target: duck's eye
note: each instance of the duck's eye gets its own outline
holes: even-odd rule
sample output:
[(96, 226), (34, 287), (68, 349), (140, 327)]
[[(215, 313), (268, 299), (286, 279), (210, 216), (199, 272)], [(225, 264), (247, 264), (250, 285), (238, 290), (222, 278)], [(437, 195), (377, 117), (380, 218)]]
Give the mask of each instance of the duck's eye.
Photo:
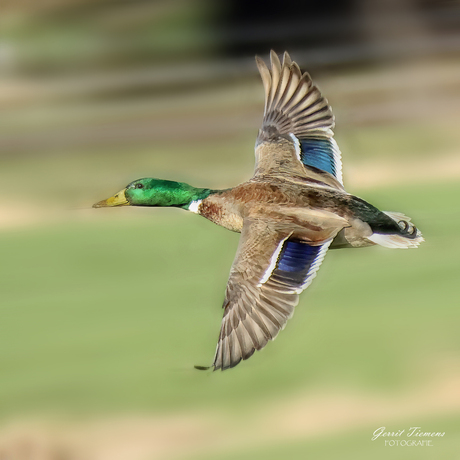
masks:
[(142, 189), (143, 188), (143, 184), (137, 184), (136, 187), (138, 189)]

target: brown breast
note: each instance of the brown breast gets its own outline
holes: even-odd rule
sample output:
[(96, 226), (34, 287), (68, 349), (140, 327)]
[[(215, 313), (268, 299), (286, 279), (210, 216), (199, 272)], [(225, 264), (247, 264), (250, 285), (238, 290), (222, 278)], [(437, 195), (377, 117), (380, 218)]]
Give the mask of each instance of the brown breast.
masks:
[(200, 215), (217, 224), (233, 231), (240, 232), (242, 228), (244, 218), (250, 216), (258, 216), (279, 222), (286, 220), (286, 224), (310, 227), (309, 216), (300, 211), (318, 209), (335, 213), (336, 198), (335, 194), (341, 195), (340, 191), (333, 191), (329, 194), (327, 190), (314, 187), (300, 187), (296, 184), (290, 184), (283, 181), (276, 183), (270, 183), (258, 180), (252, 180), (238, 186), (210, 196), (203, 200), (199, 209)]

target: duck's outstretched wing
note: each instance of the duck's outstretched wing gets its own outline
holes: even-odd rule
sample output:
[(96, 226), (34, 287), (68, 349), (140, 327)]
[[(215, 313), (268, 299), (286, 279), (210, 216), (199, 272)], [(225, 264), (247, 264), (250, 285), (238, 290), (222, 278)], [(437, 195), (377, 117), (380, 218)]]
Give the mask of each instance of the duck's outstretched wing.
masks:
[(271, 70), (262, 59), (256, 56), (256, 62), (263, 81), (265, 96), (265, 105), (263, 122), (256, 143), (256, 175), (276, 172), (298, 174), (300, 170), (315, 181), (320, 180), (322, 176), (326, 184), (343, 188), (342, 176), (341, 153), (333, 137), (334, 117), (330, 106), (317, 87), (313, 84), (309, 73), (302, 73), (298, 65), (291, 61), (287, 51), (284, 55), (282, 65), (275, 52), (271, 51)]
[(255, 351), (263, 348), (269, 340), (273, 340), (293, 314), (300, 293), (310, 285), (326, 253), (330, 240), (319, 246), (313, 246), (290, 239), (290, 233), (276, 231), (269, 223), (259, 220), (245, 219), (236, 256), (232, 266), (223, 307), (224, 313), (213, 366), (214, 370), (224, 370), (235, 366), (242, 360), (248, 359)]

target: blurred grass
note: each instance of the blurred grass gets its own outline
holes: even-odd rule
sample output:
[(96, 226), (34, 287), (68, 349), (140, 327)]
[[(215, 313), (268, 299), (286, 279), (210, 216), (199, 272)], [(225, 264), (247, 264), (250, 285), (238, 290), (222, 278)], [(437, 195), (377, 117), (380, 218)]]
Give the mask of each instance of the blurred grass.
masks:
[[(383, 438), (371, 442), (373, 429), (353, 429), (344, 433), (334, 434), (307, 440), (285, 442), (274, 446), (266, 447), (238, 449), (230, 452), (216, 453), (185, 458), (205, 460), (228, 460), (236, 458), (243, 460), (247, 459), (256, 460), (277, 460), (281, 458), (288, 458), (292, 460), (302, 460), (309, 456), (316, 458), (334, 458), (358, 460), (367, 460), (371, 458), (377, 460), (386, 460), (390, 458), (394, 460), (426, 460), (440, 457), (444, 460), (458, 460), (458, 439), (454, 436), (460, 430), (460, 418), (449, 417), (424, 420), (417, 420), (417, 424), (436, 426), (438, 431), (445, 431), (446, 435), (441, 438), (432, 438), (433, 447), (385, 446)], [(410, 422), (397, 424), (399, 428), (414, 426)], [(412, 438), (401, 438), (406, 441)]]
[(457, 204), (459, 187), (456, 183), (379, 189), (365, 192), (365, 198), (382, 208), (406, 212), (423, 231), (427, 241), (416, 251), (392, 251), (379, 248), (330, 252), (315, 282), (304, 295), (293, 319), (273, 344), (233, 370), (212, 375), (193, 370), (193, 365), (211, 363), (222, 314), (221, 305), (226, 281), (239, 236), (179, 210), (140, 209), (95, 210), (93, 219), (0, 232), (0, 279), (2, 293), (0, 337), (0, 409), (3, 417), (37, 412), (80, 413), (134, 410), (160, 412), (177, 408), (234, 408), (258, 403), (282, 393), (337, 385), (391, 392), (428, 380), (442, 365), (442, 359), (458, 356), (459, 346), (457, 328), (460, 318), (456, 300), (460, 221)]
[[(316, 68), (299, 44), (288, 50), (312, 75), (333, 106), (337, 119), (336, 138), (344, 154), (345, 183), (349, 190), (385, 210), (405, 212), (421, 228), (427, 240), (416, 252), (379, 249), (330, 251), (314, 283), (303, 296), (293, 318), (274, 343), (234, 369), (223, 373), (198, 372), (192, 365), (211, 363), (219, 330), (225, 286), (239, 236), (176, 209), (130, 209), (76, 210), (110, 195), (138, 177), (161, 177), (214, 188), (230, 187), (251, 177), (253, 166), (252, 146), (262, 117), (263, 91), (252, 60), (220, 57), (215, 17), (223, 5), (206, 1), (102, 2), (9, 5), (0, 17), (0, 107), (0, 293), (0, 457), (12, 455), (4, 446), (4, 429), (17, 419), (19, 437), (27, 448), (46, 441), (39, 428), (42, 421), (82, 416), (81, 428), (63, 423), (72, 438), (94, 414), (109, 433), (116, 421), (146, 414), (139, 431), (159, 440), (164, 423), (164, 458), (171, 458), (181, 440), (191, 448), (189, 459), (199, 451), (211, 458), (312, 458), (395, 459), (458, 458), (458, 401), (451, 386), (459, 374), (458, 254), (460, 225), (458, 171), (455, 156), (460, 140), (458, 125), (459, 66), (455, 57), (441, 54), (428, 60), (373, 61), (372, 65)], [(369, 440), (376, 427), (398, 422), (396, 429), (414, 425), (447, 433), (433, 448), (390, 448)], [(372, 172), (384, 166), (408, 173), (399, 184), (376, 188)], [(124, 444), (138, 447), (143, 440), (127, 432), (106, 441), (121, 458)], [(287, 432), (284, 418), (296, 405), (299, 431)], [(38, 422), (29, 440), (23, 422), (35, 416)], [(343, 408), (354, 413), (342, 415), (329, 433), (327, 426)], [(440, 167), (431, 178), (420, 174), (420, 168), (430, 170), (437, 161)], [(310, 430), (324, 412), (316, 438)], [(70, 452), (46, 458), (77, 458)], [(89, 423), (89, 440), (97, 432)]]

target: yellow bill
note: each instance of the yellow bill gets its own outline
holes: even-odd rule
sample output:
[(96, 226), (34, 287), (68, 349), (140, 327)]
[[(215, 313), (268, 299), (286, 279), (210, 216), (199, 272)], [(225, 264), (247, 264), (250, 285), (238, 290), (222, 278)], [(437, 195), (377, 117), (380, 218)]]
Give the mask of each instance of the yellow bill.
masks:
[(122, 206), (129, 205), (129, 203), (126, 198), (125, 193), (125, 189), (124, 189), (119, 192), (113, 196), (107, 199), (94, 204), (93, 206), (94, 208), (105, 207), (109, 207)]

